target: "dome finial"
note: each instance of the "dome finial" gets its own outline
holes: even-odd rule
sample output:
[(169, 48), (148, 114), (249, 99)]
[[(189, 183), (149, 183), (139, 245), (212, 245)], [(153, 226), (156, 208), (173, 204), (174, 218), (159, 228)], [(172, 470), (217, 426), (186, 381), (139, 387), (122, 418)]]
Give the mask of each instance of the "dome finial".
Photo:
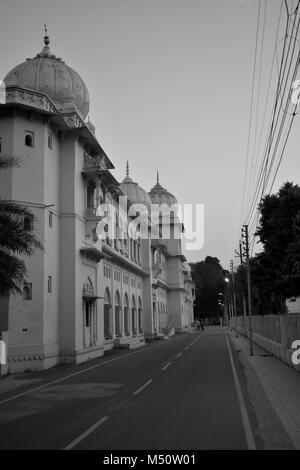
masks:
[(159, 169), (157, 166), (157, 183), (159, 186)]
[(126, 166), (126, 176), (129, 177), (129, 163), (127, 159)]
[(48, 25), (44, 24), (44, 31), (45, 33), (44, 38), (44, 42), (45, 46), (48, 46), (50, 44), (50, 40), (48, 35), (47, 26)]

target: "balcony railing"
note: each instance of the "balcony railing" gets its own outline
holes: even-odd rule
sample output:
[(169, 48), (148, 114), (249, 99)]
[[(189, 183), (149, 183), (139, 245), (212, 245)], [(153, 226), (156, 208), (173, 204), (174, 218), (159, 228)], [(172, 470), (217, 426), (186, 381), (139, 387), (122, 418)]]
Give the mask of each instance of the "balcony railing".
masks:
[(86, 208), (85, 211), (85, 217), (95, 217), (96, 215), (97, 208), (96, 207), (92, 207), (90, 208)]
[(106, 169), (105, 165), (102, 159), (98, 157), (92, 157), (87, 154), (85, 154), (84, 159), (84, 166), (83, 170), (86, 171), (102, 171)]

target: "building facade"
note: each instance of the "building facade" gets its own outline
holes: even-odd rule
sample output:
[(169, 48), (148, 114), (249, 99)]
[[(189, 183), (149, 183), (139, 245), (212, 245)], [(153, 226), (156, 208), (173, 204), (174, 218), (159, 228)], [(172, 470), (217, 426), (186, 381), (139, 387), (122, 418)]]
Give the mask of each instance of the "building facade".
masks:
[[(175, 230), (182, 233), (183, 227), (176, 216), (170, 221), (171, 235), (167, 240), (163, 235), (163, 222), (159, 223), (157, 238), (142, 237), (139, 226), (133, 224), (134, 218), (128, 210), (132, 204), (141, 204), (149, 209), (147, 220), (151, 228), (151, 204), (165, 203), (170, 206), (178, 201), (157, 182), (149, 194), (130, 178), (128, 167), (126, 176), (121, 184), (112, 176), (113, 165), (96, 138), (94, 127), (87, 117), (89, 109), (89, 93), (79, 74), (50, 52), (49, 39), (46, 35), (42, 52), (14, 68), (4, 79), (6, 87), (6, 103), (0, 105), (0, 154), (21, 156), (21, 166), (0, 172), (0, 197), (17, 202), (31, 209), (34, 217), (23, 222), (33, 228), (44, 247), (26, 260), (27, 276), (23, 286), (23, 294), (0, 299), (0, 331), (8, 332), (8, 367), (11, 372), (47, 368), (59, 363), (70, 362), (78, 363), (103, 355), (104, 351), (114, 347), (135, 348), (145, 344), (145, 339), (164, 338), (183, 331), (193, 320), (194, 289), (188, 264), (181, 252), (181, 240), (174, 237)], [(108, 211), (113, 208), (113, 238), (106, 226), (100, 238), (97, 229), (108, 214), (98, 212), (99, 205)], [(120, 197), (126, 201), (125, 206), (120, 205)]]

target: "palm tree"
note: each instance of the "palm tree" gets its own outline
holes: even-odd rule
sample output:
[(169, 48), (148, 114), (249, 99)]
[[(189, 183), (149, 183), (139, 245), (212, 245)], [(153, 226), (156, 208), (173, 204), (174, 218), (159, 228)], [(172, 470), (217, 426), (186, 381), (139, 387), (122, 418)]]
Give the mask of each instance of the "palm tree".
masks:
[[(43, 249), (32, 229), (31, 224), (25, 223), (34, 219), (33, 215), (30, 209), (12, 201), (0, 198), (0, 296), (8, 296), (9, 294), (22, 291), (22, 286), (26, 273), (26, 267), (23, 260), (19, 259), (17, 255), (26, 256), (32, 255), (35, 249)], [(20, 166), (20, 159), (13, 156), (0, 155), (0, 171), (10, 168)]]

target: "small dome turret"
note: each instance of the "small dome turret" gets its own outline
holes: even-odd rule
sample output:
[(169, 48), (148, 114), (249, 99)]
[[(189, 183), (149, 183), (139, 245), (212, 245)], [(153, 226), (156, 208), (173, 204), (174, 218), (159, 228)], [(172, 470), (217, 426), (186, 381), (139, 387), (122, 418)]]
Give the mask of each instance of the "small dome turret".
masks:
[(126, 168), (126, 176), (120, 185), (120, 188), (123, 193), (128, 199), (132, 204), (143, 204), (149, 209), (151, 205), (151, 200), (147, 192), (129, 177), (129, 165), (127, 161)]
[(157, 171), (157, 181), (155, 186), (150, 190), (149, 195), (151, 199), (152, 204), (166, 204), (169, 206), (171, 206), (175, 204), (179, 204), (175, 196), (162, 187), (159, 182), (159, 174)]
[(88, 90), (84, 82), (78, 74), (61, 59), (52, 54), (50, 50), (50, 40), (45, 27), (44, 46), (42, 51), (35, 56), (18, 65), (9, 72), (4, 79), (5, 87), (16, 86), (46, 94), (60, 110), (67, 109), (74, 107), (85, 120), (89, 110), (89, 95)]

